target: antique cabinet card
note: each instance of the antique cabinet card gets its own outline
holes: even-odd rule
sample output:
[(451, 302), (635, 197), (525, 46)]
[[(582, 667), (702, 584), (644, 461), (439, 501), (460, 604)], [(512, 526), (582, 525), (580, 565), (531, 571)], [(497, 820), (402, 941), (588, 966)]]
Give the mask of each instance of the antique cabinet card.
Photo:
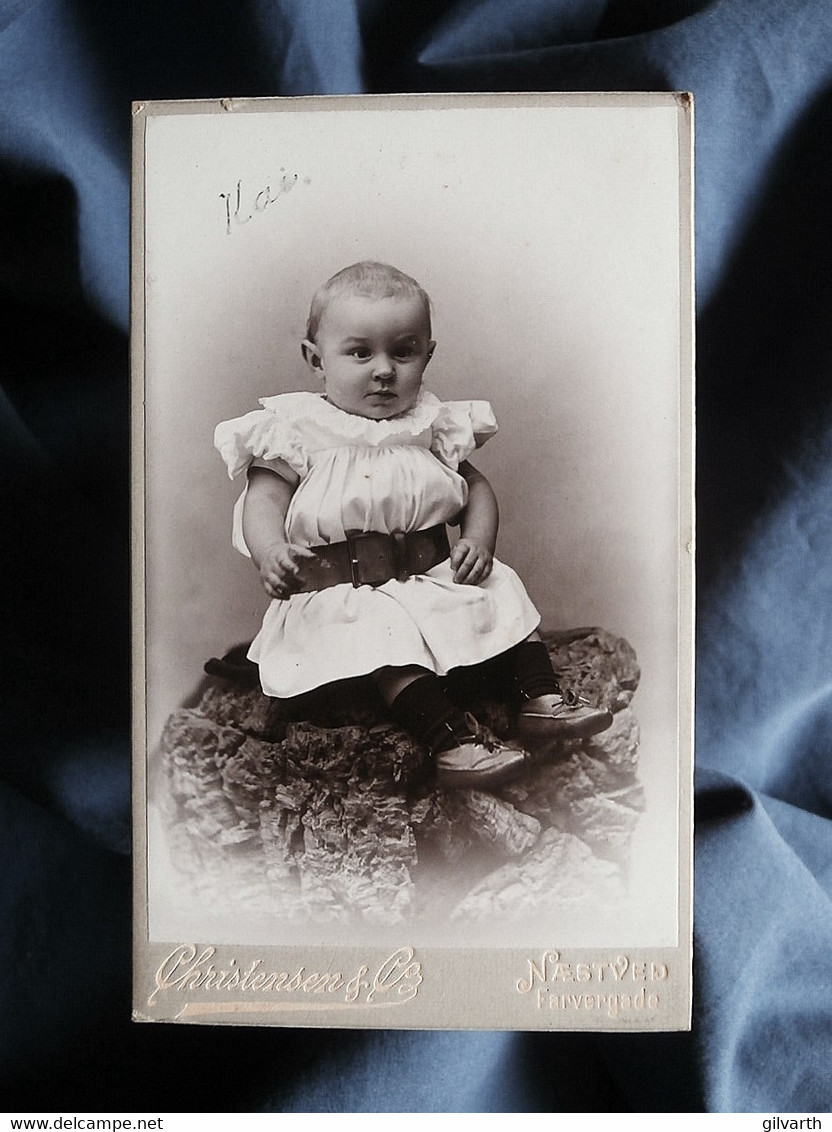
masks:
[[(690, 1015), (693, 577), (692, 102), (685, 94), (523, 94), (275, 99), (134, 105), (133, 283), (135, 783), (135, 1019), (153, 1021), (356, 1027), (638, 1030), (687, 1029)], [(398, 695), (416, 673), (458, 722), (449, 749), (406, 722)], [(516, 648), (538, 621), (561, 691), (529, 691)], [(478, 571), (459, 580), (460, 560)]]

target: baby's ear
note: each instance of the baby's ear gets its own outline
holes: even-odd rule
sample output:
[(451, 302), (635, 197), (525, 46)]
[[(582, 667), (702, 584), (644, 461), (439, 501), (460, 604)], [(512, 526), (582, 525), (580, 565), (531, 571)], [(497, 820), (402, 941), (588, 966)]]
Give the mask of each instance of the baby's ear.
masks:
[(301, 343), (301, 349), (302, 355), (306, 363), (316, 374), (320, 375), (322, 371), (322, 357), (319, 349), (313, 341), (306, 339)]
[(434, 340), (430, 340), (428, 344), (427, 356), (429, 362), (431, 360), (434, 353), (436, 347), (436, 343)]

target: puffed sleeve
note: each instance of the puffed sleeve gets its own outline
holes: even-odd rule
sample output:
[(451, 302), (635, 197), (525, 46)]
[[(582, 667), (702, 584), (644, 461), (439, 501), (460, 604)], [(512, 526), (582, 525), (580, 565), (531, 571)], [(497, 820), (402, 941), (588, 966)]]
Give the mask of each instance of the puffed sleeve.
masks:
[[(222, 422), (215, 430), (214, 443), (226, 465), (230, 478), (235, 478), (252, 466), (267, 468), (281, 476), (294, 486), (308, 470), (308, 459), (297, 422), (297, 398), (289, 396), (269, 398), (269, 407), (253, 411), (241, 417)], [(248, 487), (247, 482), (234, 507), (232, 525), (232, 544), (242, 555), (251, 556), (243, 534), (243, 514)]]
[(230, 477), (234, 478), (253, 465), (271, 468), (294, 485), (307, 471), (307, 457), (294, 421), (288, 416), (284, 417), (269, 409), (261, 409), (219, 424), (214, 432), (214, 444), (225, 463)]
[(485, 401), (456, 401), (443, 403), (433, 423), (431, 450), (442, 462), (454, 470), (490, 437), (496, 433), (498, 426), (490, 404)]

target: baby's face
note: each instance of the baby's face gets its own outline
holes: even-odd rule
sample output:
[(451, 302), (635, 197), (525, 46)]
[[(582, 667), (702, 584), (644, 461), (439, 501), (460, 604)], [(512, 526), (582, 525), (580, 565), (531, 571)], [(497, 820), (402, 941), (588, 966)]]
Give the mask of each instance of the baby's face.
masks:
[(418, 297), (373, 298), (359, 295), (343, 295), (330, 300), (319, 326), (316, 342), (304, 341), (302, 350), (306, 361), (324, 380), (327, 400), (348, 413), (377, 420), (392, 418), (407, 411), (417, 400), (424, 371), (433, 352), (424, 306)]

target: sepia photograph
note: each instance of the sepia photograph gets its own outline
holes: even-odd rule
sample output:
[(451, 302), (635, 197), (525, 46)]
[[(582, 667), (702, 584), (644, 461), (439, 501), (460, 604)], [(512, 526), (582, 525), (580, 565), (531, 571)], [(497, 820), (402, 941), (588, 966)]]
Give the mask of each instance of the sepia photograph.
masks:
[(134, 617), (135, 1018), (254, 1024), (517, 1029), (688, 1029), (690, 1016), (693, 673), (693, 406), (692, 99), (673, 93), (333, 97), (134, 104), (132, 320)]

